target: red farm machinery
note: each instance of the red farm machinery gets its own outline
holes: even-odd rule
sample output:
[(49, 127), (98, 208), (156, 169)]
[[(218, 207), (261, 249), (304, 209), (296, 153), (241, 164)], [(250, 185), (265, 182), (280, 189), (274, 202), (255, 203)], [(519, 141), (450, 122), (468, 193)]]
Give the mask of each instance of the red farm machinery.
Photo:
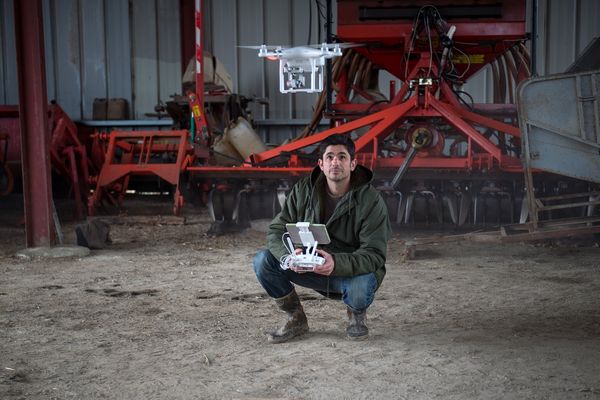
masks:
[[(85, 145), (85, 141), (79, 138), (77, 126), (62, 109), (58, 104), (51, 103), (48, 108), (47, 120), (50, 133), (49, 144), (51, 166), (53, 171), (63, 182), (67, 182), (72, 196), (75, 201), (75, 216), (80, 219), (84, 218), (86, 213), (85, 204), (90, 188), (90, 175), (96, 171), (90, 163), (88, 157), (88, 150)], [(21, 143), (19, 125), (19, 106), (0, 106), (0, 197), (8, 195), (14, 190), (20, 180)]]
[[(384, 196), (393, 222), (406, 224), (495, 225), (525, 222), (533, 206), (537, 218), (538, 209), (527, 198), (522, 159), (522, 138), (518, 123), (515, 87), (531, 75), (531, 58), (525, 45), (529, 37), (526, 31), (526, 3), (519, 0), (496, 0), (418, 1), (337, 0), (337, 34), (331, 34), (331, 1), (327, 2), (327, 41), (356, 44), (327, 65), (327, 88), (319, 97), (312, 120), (302, 133), (288, 143), (268, 149), (255, 146), (237, 163), (218, 161), (217, 145), (222, 144), (224, 135), (213, 128), (214, 114), (204, 104), (210, 93), (205, 91), (202, 69), (202, 43), (196, 43), (196, 89), (188, 93), (186, 105), (191, 116), (190, 137), (178, 130), (178, 146), (168, 148), (155, 143), (157, 154), (171, 159), (169, 182), (175, 186), (174, 211), (179, 213), (183, 204), (182, 191), (199, 197), (207, 204), (216, 232), (248, 226), (250, 219), (274, 217), (295, 180), (308, 174), (316, 163), (318, 143), (333, 133), (348, 134), (355, 140), (358, 161), (375, 171), (375, 184)], [(531, 195), (560, 197), (568, 193), (589, 192), (592, 184), (555, 175), (549, 175), (535, 181), (530, 178)], [(119, 166), (120, 174), (111, 175), (125, 184), (115, 186), (122, 197), (128, 173), (154, 173), (142, 151), (153, 151), (146, 144), (153, 139), (138, 137), (137, 145), (122, 143), (121, 149), (133, 152), (130, 158), (137, 166)], [(462, 88), (469, 78), (487, 66), (492, 70), (493, 103), (477, 103)], [(378, 87), (378, 73), (386, 70), (392, 77), (384, 95)], [(201, 7), (196, 3), (196, 32), (202, 32)], [(317, 127), (323, 116), (330, 119), (330, 128), (319, 132)], [(590, 211), (589, 204), (566, 215), (571, 217)], [(96, 191), (89, 204), (90, 213), (101, 199)], [(561, 205), (545, 213), (565, 212)], [(109, 150), (106, 160), (115, 158)], [(108, 166), (106, 161), (100, 178)]]
[[(355, 139), (358, 161), (374, 170), (377, 185), (387, 200), (391, 219), (399, 223), (497, 224), (515, 222), (524, 197), (519, 132), (512, 88), (530, 75), (530, 60), (525, 45), (527, 39), (525, 2), (516, 0), (494, 1), (456, 1), (451, 5), (445, 1), (392, 1), (338, 0), (336, 41), (361, 45), (347, 50), (330, 66), (328, 90), (319, 98), (312, 123), (291, 142), (248, 157), (242, 165), (231, 167), (201, 164), (190, 165), (186, 169), (196, 187), (211, 187), (207, 202), (216, 221), (245, 224), (248, 219), (272, 216), (290, 185), (299, 177), (308, 173), (316, 163), (316, 147), (322, 139), (334, 133), (349, 134)], [(496, 104), (474, 104), (470, 95), (459, 88), (473, 75), (491, 63), (493, 69)], [(377, 72), (385, 70), (402, 83), (397, 90), (394, 79), (390, 81), (388, 97), (377, 89)], [(331, 120), (331, 128), (317, 133), (315, 129), (323, 114)]]
[[(355, 140), (358, 161), (374, 171), (376, 184), (386, 200), (392, 222), (405, 224), (496, 225), (525, 222), (533, 207), (536, 221), (540, 203), (528, 201), (533, 195), (562, 199), (577, 193), (593, 193), (593, 183), (541, 172), (523, 165), (523, 140), (517, 112), (515, 87), (531, 75), (531, 58), (525, 45), (530, 36), (526, 31), (526, 2), (519, 0), (445, 0), (413, 1), (337, 0), (337, 34), (331, 34), (331, 1), (327, 2), (328, 42), (349, 43), (354, 45), (326, 65), (327, 89), (320, 94), (311, 123), (288, 143), (269, 148), (255, 147), (236, 162), (219, 161), (217, 146), (222, 145), (223, 134), (215, 126), (215, 111), (207, 106), (209, 98), (219, 98), (221, 94), (205, 91), (203, 72), (202, 23), (201, 2), (196, 1), (195, 20), (196, 39), (195, 64), (195, 88), (182, 97), (175, 112), (183, 122), (175, 131), (113, 131), (107, 134), (96, 134), (86, 156), (76, 140), (65, 140), (69, 145), (60, 148), (63, 163), (56, 160), (56, 167), (83, 191), (87, 190), (87, 174), (93, 189), (88, 201), (88, 212), (93, 215), (105, 199), (119, 205), (125, 196), (132, 176), (155, 175), (173, 186), (173, 211), (181, 214), (185, 192), (203, 200), (214, 220), (214, 232), (248, 226), (250, 220), (275, 216), (293, 182), (309, 173), (316, 164), (318, 143), (333, 133), (348, 134)], [(466, 82), (485, 67), (489, 68), (493, 99), (492, 103), (476, 103), (463, 88)], [(558, 211), (574, 218), (591, 211), (589, 202), (567, 214), (562, 206), (548, 206), (542, 219)], [(380, 71), (387, 71), (391, 78), (384, 92), (378, 86)], [(331, 122), (324, 132), (317, 129), (323, 116)], [(7, 156), (0, 151), (0, 168)], [(0, 134), (0, 147), (7, 139)], [(235, 118), (236, 113), (229, 111), (228, 118)]]

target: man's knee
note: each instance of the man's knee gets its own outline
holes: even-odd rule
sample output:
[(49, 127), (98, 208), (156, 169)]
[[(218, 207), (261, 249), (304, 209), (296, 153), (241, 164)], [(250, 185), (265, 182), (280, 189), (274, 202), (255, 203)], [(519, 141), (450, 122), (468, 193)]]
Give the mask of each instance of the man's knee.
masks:
[(356, 310), (364, 310), (370, 306), (374, 299), (376, 288), (377, 290), (377, 280), (374, 273), (370, 273), (357, 276), (353, 278), (349, 281), (342, 299), (347, 305)]
[(253, 260), (253, 268), (257, 276), (261, 275), (270, 269), (271, 265), (273, 262), (274, 257), (268, 249), (263, 249), (258, 252), (255, 256)]

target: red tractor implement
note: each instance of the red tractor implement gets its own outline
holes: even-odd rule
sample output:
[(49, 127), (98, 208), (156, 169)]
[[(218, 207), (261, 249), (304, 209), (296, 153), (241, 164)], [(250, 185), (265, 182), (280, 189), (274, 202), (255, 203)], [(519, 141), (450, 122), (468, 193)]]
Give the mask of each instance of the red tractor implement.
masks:
[[(512, 222), (517, 218), (515, 208), (520, 207), (523, 194), (520, 136), (514, 104), (474, 104), (469, 95), (460, 89), (466, 80), (491, 63), (499, 81), (497, 99), (514, 101), (512, 88), (529, 74), (529, 56), (524, 45), (526, 39), (525, 3), (517, 0), (493, 1), (455, 1), (451, 7), (444, 1), (411, 2), (409, 7), (404, 1), (374, 1), (338, 0), (337, 41), (361, 45), (347, 50), (333, 62), (330, 85), (335, 91), (335, 101), (327, 108), (327, 92), (322, 93), (311, 125), (291, 142), (248, 157), (242, 165), (231, 167), (197, 163), (186, 168), (197, 187), (212, 187), (208, 201), (217, 222), (247, 225), (247, 219), (269, 217), (278, 209), (284, 189), (300, 176), (307, 174), (316, 163), (316, 147), (326, 137), (335, 133), (349, 134), (355, 140), (358, 161), (374, 170), (376, 183), (387, 199), (392, 220), (401, 223), (424, 222), (451, 223), (455, 225)], [(394, 79), (390, 83), (388, 98), (377, 89), (377, 72), (385, 70), (402, 83), (397, 91)], [(315, 126), (324, 114), (331, 119), (331, 128), (317, 133)]]

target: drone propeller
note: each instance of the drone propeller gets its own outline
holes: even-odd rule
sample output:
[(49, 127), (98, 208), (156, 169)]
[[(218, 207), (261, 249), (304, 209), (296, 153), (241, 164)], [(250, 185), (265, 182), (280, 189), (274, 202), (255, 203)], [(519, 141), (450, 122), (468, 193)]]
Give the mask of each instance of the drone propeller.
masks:
[(321, 44), (312, 44), (307, 47), (311, 47), (316, 48), (328, 47), (332, 47), (337, 45), (338, 47), (343, 49), (346, 48), (360, 47), (365, 46), (364, 44), (360, 43), (323, 43)]
[(283, 46), (269, 45), (270, 46), (264, 45), (260, 46), (236, 46), (239, 48), (244, 48), (258, 50), (262, 49), (271, 50), (280, 50), (286, 47)]

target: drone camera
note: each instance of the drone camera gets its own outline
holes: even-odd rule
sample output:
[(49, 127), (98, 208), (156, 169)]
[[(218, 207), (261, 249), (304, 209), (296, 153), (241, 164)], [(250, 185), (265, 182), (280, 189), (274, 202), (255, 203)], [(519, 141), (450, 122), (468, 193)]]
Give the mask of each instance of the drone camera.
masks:
[(286, 82), (287, 87), (291, 89), (300, 89), (304, 87), (305, 87), (305, 80), (304, 76), (291, 76)]

